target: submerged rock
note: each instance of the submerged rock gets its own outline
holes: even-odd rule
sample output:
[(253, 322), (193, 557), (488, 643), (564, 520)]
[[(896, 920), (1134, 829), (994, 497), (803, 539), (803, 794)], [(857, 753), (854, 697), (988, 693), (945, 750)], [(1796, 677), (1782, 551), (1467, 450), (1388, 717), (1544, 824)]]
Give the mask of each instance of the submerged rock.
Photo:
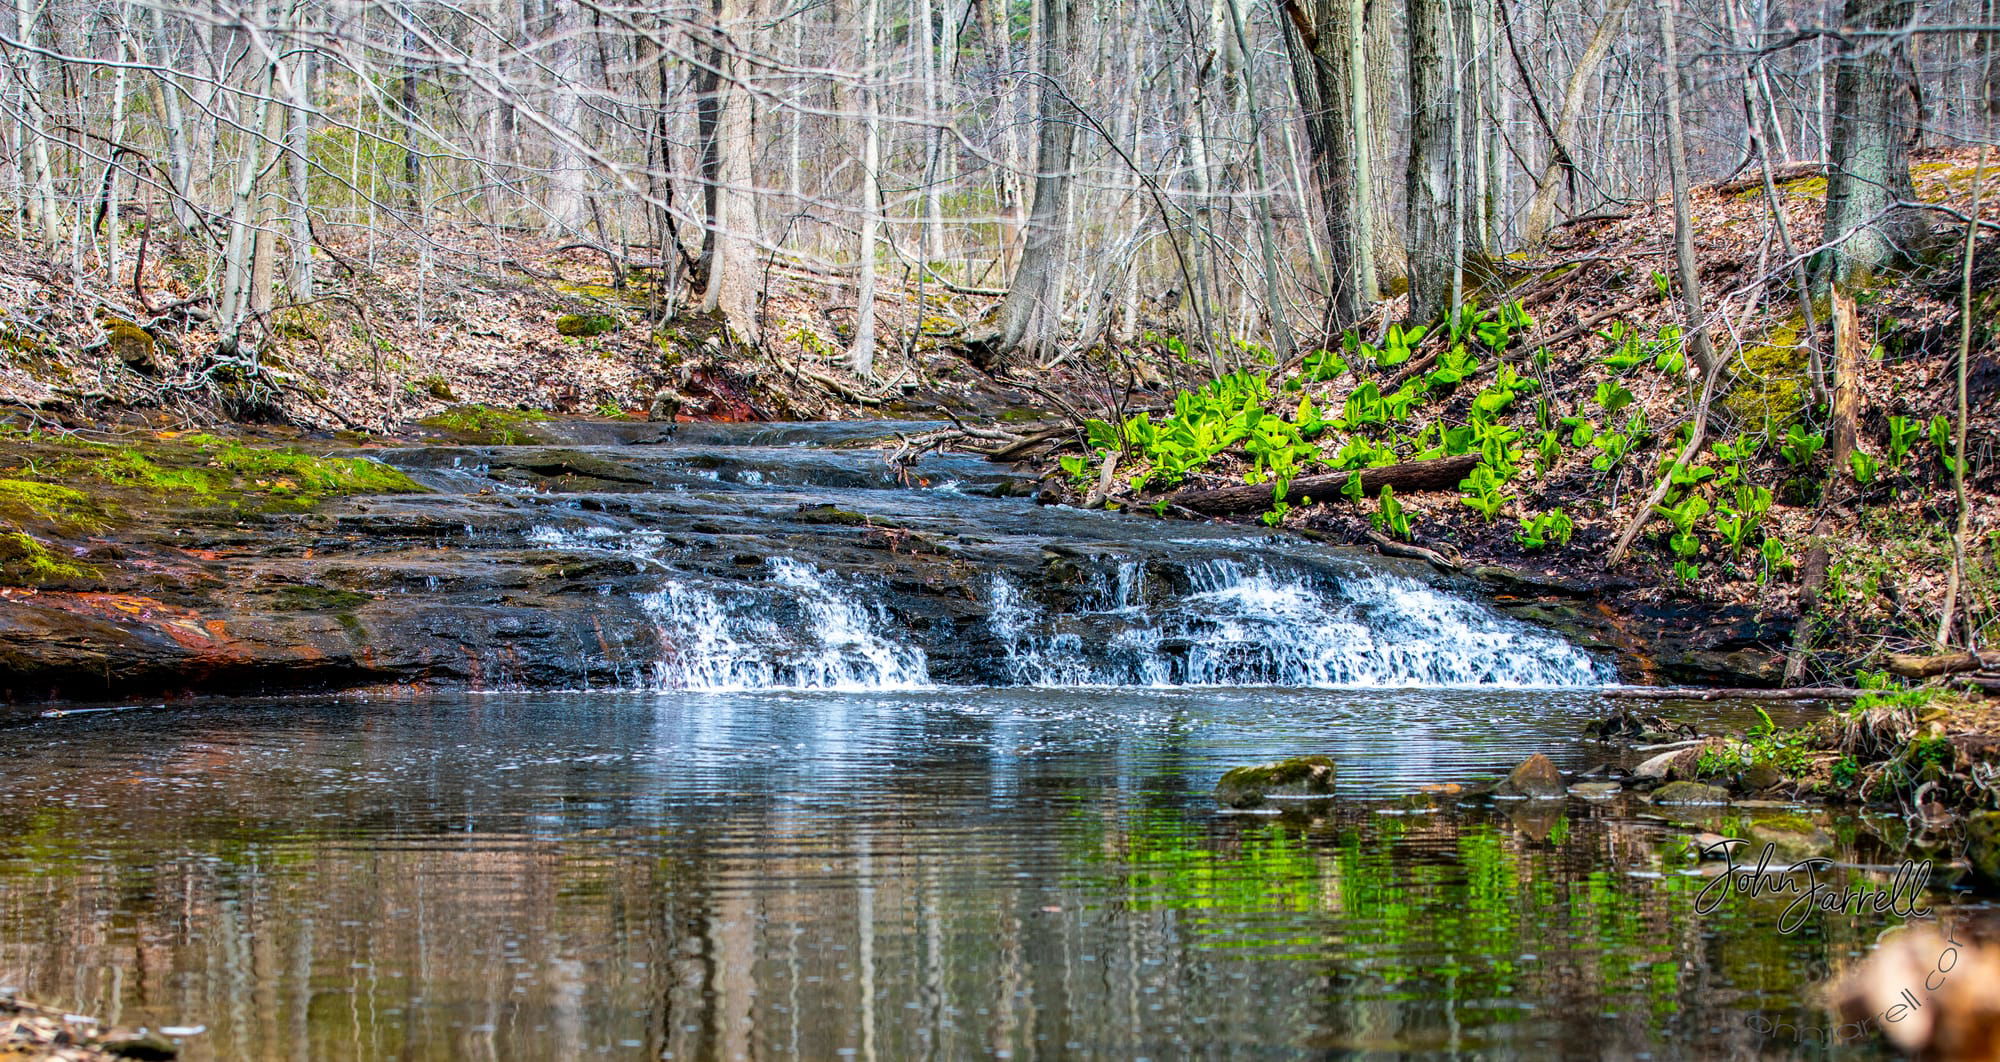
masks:
[(1727, 790), (1720, 787), (1691, 781), (1676, 781), (1666, 784), (1651, 794), (1650, 800), (1657, 805), (1681, 806), (1696, 805), (1727, 805), (1731, 800)]
[(1988, 887), (2000, 888), (2000, 812), (1983, 812), (1970, 817), (1967, 822), (1967, 857), (1975, 876)]
[(1215, 788), (1216, 799), (1226, 807), (1247, 808), (1260, 806), (1268, 797), (1330, 797), (1334, 792), (1336, 765), (1330, 757), (1323, 755), (1307, 755), (1267, 764), (1237, 768), (1225, 773)]
[(1566, 795), (1567, 789), (1556, 766), (1544, 755), (1538, 753), (1531, 756), (1520, 764), (1504, 779), (1495, 786), (1494, 795), (1501, 797), (1535, 799), (1559, 799)]
[(1622, 791), (1623, 787), (1617, 782), (1586, 782), (1569, 786), (1568, 795), (1591, 800), (1603, 800), (1612, 798)]

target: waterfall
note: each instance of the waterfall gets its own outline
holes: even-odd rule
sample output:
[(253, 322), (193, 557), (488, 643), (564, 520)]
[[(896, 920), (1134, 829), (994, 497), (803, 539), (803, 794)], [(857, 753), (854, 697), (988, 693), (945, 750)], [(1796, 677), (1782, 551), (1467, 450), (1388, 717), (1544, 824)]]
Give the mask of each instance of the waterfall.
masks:
[(640, 602), (660, 628), (665, 654), (655, 663), (653, 679), (657, 687), (717, 691), (778, 688), (844, 690), (920, 688), (931, 685), (923, 650), (894, 638), (887, 610), (868, 600), (868, 589), (790, 558), (772, 558), (764, 564), (766, 579), (760, 583), (727, 583), (727, 591), (676, 578)]
[[(1608, 669), (1579, 648), (1555, 636), (1409, 578), (1382, 572), (1342, 572), (1213, 558), (1189, 562), (1119, 563), (1092, 569), (1058, 608), (1041, 604), (1011, 578), (996, 573), (986, 582), (983, 622), (997, 653), (967, 653), (979, 684), (1050, 687), (1109, 686), (1251, 686), (1332, 688), (1593, 687), (1611, 679)], [(746, 580), (674, 574), (640, 602), (659, 628), (663, 651), (652, 672), (657, 688), (702, 690), (795, 689), (862, 690), (923, 688), (933, 685), (932, 662), (916, 633), (902, 628), (882, 602), (887, 588), (869, 579), (832, 574), (798, 560), (774, 557)]]
[(1124, 564), (1099, 581), (1095, 601), (1069, 613), (1050, 613), (1031, 604), (1003, 575), (992, 578), (990, 626), (1006, 653), (1009, 678), (1022, 685), (1263, 686), (1302, 687), (1568, 687), (1597, 685), (1609, 680), (1609, 671), (1580, 649), (1559, 638), (1408, 578), (1384, 573), (1337, 577), (1305, 572), (1281, 572), (1213, 558), (1184, 566), (1188, 587), (1149, 607), (1143, 605), (1145, 570)]

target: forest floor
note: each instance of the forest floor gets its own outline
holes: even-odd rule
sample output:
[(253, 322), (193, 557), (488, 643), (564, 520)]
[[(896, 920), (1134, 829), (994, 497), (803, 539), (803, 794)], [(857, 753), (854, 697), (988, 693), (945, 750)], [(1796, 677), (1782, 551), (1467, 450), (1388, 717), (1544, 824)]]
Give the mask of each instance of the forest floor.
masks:
[[(1195, 516), (1214, 512), (1201, 490), (1485, 451), (1474, 473), (1382, 502), (1347, 485), (1277, 506), (1275, 489), (1236, 515), (1342, 541), (1427, 549), (1449, 568), (1503, 567), (1499, 590), (1554, 615), (1615, 611), (1604, 637), (1617, 641), (1619, 628), (1680, 627), (1723, 657), (1744, 685), (1776, 683), (1795, 632), (1804, 574), (1816, 546), (1827, 550), (1805, 681), (1849, 683), (1858, 672), (1979, 668), (1978, 659), (1914, 663), (1907, 656), (1937, 653), (1958, 509), (1950, 474), (1967, 208), (1977, 160), (1967, 151), (1924, 155), (1913, 168), (1920, 199), (1938, 206), (1934, 243), (1914, 267), (1880, 277), (1859, 298), (1859, 456), (1833, 468), (1826, 394), (1832, 361), (1827, 299), (1817, 300), (1817, 332), (1809, 334), (1761, 182), (1697, 189), (1692, 201), (1699, 271), (1727, 378), (1716, 393), (1702, 446), (1620, 566), (1606, 570), (1606, 555), (1682, 448), (1697, 403), (1678, 332), (1684, 325), (1673, 284), (1671, 202), (1636, 203), (1621, 215), (1563, 225), (1538, 261), (1507, 260), (1505, 293), (1489, 296), (1453, 343), (1441, 328), (1415, 342), (1376, 323), (1332, 358), (1316, 354), (1182, 394), (1136, 398), (1128, 406), (1155, 410), (1142, 424), (1102, 425), (1054, 478), (1068, 499)], [(1970, 621), (1989, 642), (2000, 602), (2000, 358), (2000, 236), (1987, 232), (1974, 258), (1966, 486), (1969, 512), (1964, 585), (1955, 597), (1953, 643)], [(1822, 228), (1824, 178), (1804, 175), (1778, 187), (1793, 241), (1811, 242)], [(2000, 164), (1988, 160), (1981, 211), (1987, 226), (2000, 220)], [(1242, 408), (1266, 411), (1255, 430), (1244, 427)], [(1817, 345), (1824, 368), (1816, 382), (1808, 345)], [(1113, 450), (1120, 456), (1113, 478), (1101, 474)], [(1391, 321), (1402, 299), (1377, 310)], [(1523, 317), (1499, 310), (1517, 301)]]

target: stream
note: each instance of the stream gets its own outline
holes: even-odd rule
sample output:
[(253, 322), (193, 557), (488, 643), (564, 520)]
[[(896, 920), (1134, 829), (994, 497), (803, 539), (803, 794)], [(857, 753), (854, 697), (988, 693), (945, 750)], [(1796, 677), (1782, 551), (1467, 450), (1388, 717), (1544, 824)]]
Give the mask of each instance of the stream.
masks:
[[(1868, 948), (1893, 915), (1835, 913), (1780, 934), (1783, 898), (1736, 899), (1697, 915), (1696, 833), (1781, 838), (1840, 860), (1845, 878), (1885, 881), (1897, 823), (1812, 808), (1661, 809), (1630, 797), (1517, 804), (1440, 796), (1425, 787), (1493, 779), (1536, 751), (1575, 771), (1620, 758), (1582, 733), (1617, 676), (1611, 660), (1500, 613), (1424, 567), (1250, 529), (1036, 506), (1028, 481), (976, 458), (942, 455), (901, 470), (884, 462), (881, 425), (688, 425), (671, 441), (636, 425), (583, 427), (555, 445), (377, 450), (433, 493), (357, 501), (315, 529), (315, 542), (238, 561), (242, 600), (328, 587), (300, 622), (368, 632), (381, 648), (365, 664), (396, 680), (362, 695), (234, 699), (0, 718), (0, 989), (124, 1025), (192, 1028), (182, 1056), (195, 1059), (932, 1058), (1621, 1058), (1876, 1057), (1869, 1046), (1826, 1048), (1816, 985)], [(1209, 791), (1226, 768), (1313, 751), (1338, 761), (1338, 799), (1256, 812), (1219, 811)], [(1751, 709), (1703, 703), (1687, 717), (1728, 724)]]

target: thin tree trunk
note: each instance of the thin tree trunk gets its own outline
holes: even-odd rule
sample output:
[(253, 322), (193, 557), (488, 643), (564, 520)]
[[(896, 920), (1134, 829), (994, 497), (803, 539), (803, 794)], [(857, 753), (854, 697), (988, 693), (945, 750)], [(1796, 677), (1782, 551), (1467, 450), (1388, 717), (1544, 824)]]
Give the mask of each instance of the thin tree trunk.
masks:
[(1566, 180), (1574, 193), (1577, 171), (1571, 149), (1587, 98), (1590, 82), (1607, 54), (1630, 0), (1611, 0), (1580, 57), (1572, 68), (1558, 115), (1550, 157), (1539, 179), (1524, 222), (1521, 238), (1525, 244), (1540, 245), (1548, 233), (1556, 198), (1564, 184), (1558, 180), (1559, 174)]
[(857, 375), (867, 379), (873, 375), (876, 340), (875, 313), (876, 277), (876, 256), (880, 215), (879, 167), (880, 163), (880, 131), (878, 89), (876, 80), (878, 26), (880, 18), (880, 0), (867, 0), (862, 31), (862, 51), (865, 82), (861, 90), (863, 103), (864, 147), (862, 162), (861, 225), (859, 256), (859, 279), (854, 336), (849, 351), (849, 367)]
[(1410, 141), (1406, 177), (1406, 235), (1409, 259), (1410, 317), (1417, 321), (1433, 321), (1443, 316), (1453, 297), (1452, 219), (1455, 215), (1456, 194), (1451, 153), (1456, 106), (1450, 91), (1451, 20), (1448, 0), (1408, 0), (1406, 21), (1410, 106)]

